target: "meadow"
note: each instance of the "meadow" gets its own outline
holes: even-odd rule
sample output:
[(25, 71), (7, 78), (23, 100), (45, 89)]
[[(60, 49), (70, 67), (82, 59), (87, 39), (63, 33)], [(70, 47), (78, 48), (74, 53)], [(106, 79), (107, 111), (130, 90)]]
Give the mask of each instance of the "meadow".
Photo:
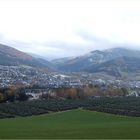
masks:
[(84, 139), (94, 138), (99, 139), (97, 138), (104, 139), (136, 139), (140, 139), (140, 117), (131, 117), (115, 115), (93, 111), (86, 110), (80, 109), (73, 109), (75, 110), (71, 110), (53, 113), (41, 115), (26, 117), (19, 117), (12, 118), (0, 119), (0, 139), (32, 139), (30, 138), (37, 139), (44, 139), (42, 138), (48, 139), (53, 138), (53, 139), (57, 138), (60, 139), (64, 138), (65, 139), (79, 139), (77, 138)]

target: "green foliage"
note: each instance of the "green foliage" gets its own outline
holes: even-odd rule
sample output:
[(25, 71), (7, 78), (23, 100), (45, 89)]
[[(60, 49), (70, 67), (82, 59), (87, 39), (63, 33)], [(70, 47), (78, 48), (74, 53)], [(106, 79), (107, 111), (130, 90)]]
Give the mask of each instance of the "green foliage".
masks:
[(53, 111), (54, 112), (68, 110), (79, 108), (81, 108), (81, 107), (86, 109), (109, 113), (116, 114), (131, 116), (140, 116), (140, 98), (131, 98), (133, 97), (125, 98), (105, 98), (101, 97), (103, 98), (84, 99), (70, 99), (60, 100), (56, 99), (44, 100), (36, 100), (20, 102), (8, 103), (1, 103), (0, 106), (0, 112), (7, 113), (16, 116), (28, 116), (41, 114), (48, 113)]
[(1, 113), (0, 111), (0, 119), (9, 118), (14, 118), (15, 116), (14, 115), (10, 115), (5, 113)]

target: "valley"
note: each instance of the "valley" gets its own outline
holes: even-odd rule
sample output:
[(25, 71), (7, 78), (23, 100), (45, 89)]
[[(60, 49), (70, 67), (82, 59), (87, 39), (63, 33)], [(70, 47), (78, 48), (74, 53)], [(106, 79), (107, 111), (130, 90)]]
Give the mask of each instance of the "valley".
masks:
[(30, 55), (12, 48), (8, 46), (0, 45), (0, 103), (0, 138), (5, 139), (28, 138), (26, 139), (37, 138), (61, 138), (69, 138), (73, 139), (79, 138), (83, 138), (87, 139), (92, 138), (110, 138), (114, 139), (125, 138), (123, 139), (132, 138), (140, 138), (139, 132), (140, 102), (140, 67), (139, 63), (140, 57), (140, 52), (118, 48), (102, 51), (93, 51), (85, 55), (73, 58), (65, 58), (49, 61), (39, 58)]
[(24, 139), (66, 139), (70, 140), (75, 139), (118, 139), (122, 140), (131, 139), (140, 139), (140, 38), (140, 1), (136, 0), (45, 0), (0, 0), (0, 16), (1, 20), (0, 25), (0, 139)]
[[(50, 61), (43, 59), (38, 56), (25, 53), (8, 46), (1, 44), (0, 45), (0, 57), (1, 57), (0, 61), (0, 65), (7, 66), (18, 66), (16, 67), (23, 66), (27, 66), (32, 67), (38, 69), (43, 69), (49, 72), (77, 72), (81, 73), (85, 72), (90, 73), (96, 76), (97, 75), (102, 75), (103, 79), (105, 77), (112, 79), (110, 78), (119, 79), (139, 80), (140, 75), (140, 67), (139, 63), (140, 59), (140, 51), (121, 48), (115, 48), (104, 50), (101, 51), (97, 50), (90, 52), (87, 54), (75, 57), (71, 57), (65, 58), (55, 59)], [(98, 79), (101, 78), (102, 77), (98, 77)]]

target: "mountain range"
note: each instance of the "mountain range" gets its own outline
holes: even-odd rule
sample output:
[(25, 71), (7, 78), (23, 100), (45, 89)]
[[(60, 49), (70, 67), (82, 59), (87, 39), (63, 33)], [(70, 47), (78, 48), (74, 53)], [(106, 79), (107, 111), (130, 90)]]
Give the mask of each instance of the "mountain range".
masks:
[(96, 50), (84, 55), (76, 57), (70, 57), (57, 59), (50, 61), (48, 61), (39, 57), (37, 56), (39, 55), (34, 55), (22, 52), (16, 49), (6, 45), (0, 44), (0, 65), (9, 65), (7, 66), (16, 65), (25, 65), (34, 67), (39, 68), (45, 68), (49, 70), (71, 72), (83, 72), (98, 73), (102, 73), (113, 76), (118, 77), (127, 76), (135, 73), (136, 74), (140, 74), (140, 51), (127, 49), (123, 48), (114, 48), (101, 51), (97, 50)]
[(79, 72), (80, 71), (94, 73), (104, 73), (110, 75), (117, 76), (115, 77), (120, 77), (127, 73), (140, 73), (140, 51), (127, 49), (123, 48), (111, 48), (113, 49), (109, 49), (102, 51), (96, 50), (84, 55), (78, 57), (65, 59), (66, 58), (54, 60), (52, 62), (56, 65), (59, 70), (64, 71), (75, 71)]

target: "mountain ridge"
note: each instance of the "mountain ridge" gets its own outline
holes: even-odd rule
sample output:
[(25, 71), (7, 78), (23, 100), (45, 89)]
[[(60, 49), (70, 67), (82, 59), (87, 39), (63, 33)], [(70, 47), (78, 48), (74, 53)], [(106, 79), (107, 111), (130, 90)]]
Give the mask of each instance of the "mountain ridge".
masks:
[(0, 65), (5, 65), (12, 66), (17, 65), (15, 66), (22, 65), (26, 65), (38, 68), (44, 68), (48, 69), (52, 71), (73, 72), (80, 72), (101, 73), (105, 73), (112, 76), (119, 77), (123, 76), (123, 73), (140, 73), (140, 63), (139, 65), (140, 59), (140, 51), (122, 48), (117, 48), (107, 49), (103, 51), (98, 50), (92, 51), (90, 53), (83, 55), (75, 57), (70, 57), (57, 59), (50, 61), (50, 62), (44, 59), (38, 57), (35, 57), (27, 53), (25, 53), (16, 49), (6, 45), (0, 44)]
[[(140, 58), (140, 51), (138, 51), (122, 48), (111, 48), (113, 49), (109, 49), (102, 51), (96, 50), (84, 55), (80, 56), (70, 59), (67, 62), (64, 58), (65, 62), (57, 63), (58, 69), (66, 71), (78, 71), (90, 66), (91, 65), (96, 64), (100, 64), (114, 59), (117, 58), (125, 56), (127, 57), (131, 57), (135, 56), (136, 58)], [(57, 62), (59, 62), (58, 60)]]
[[(140, 51), (122, 48), (111, 48), (113, 49), (109, 49), (102, 51), (98, 50), (92, 51), (90, 53), (80, 56), (67, 60), (67, 62), (64, 58), (65, 61), (56, 64), (59, 70), (69, 72), (89, 72), (91, 73), (104, 72), (110, 75), (112, 75), (116, 77), (120, 77), (124, 75), (121, 73), (140, 73), (139, 68), (140, 70), (140, 64), (139, 66), (140, 58)], [(57, 62), (59, 62), (58, 60)]]
[(18, 50), (12, 47), (2, 44), (0, 44), (0, 65), (7, 65), (11, 66), (20, 65), (28, 65), (33, 67), (42, 68), (48, 68), (52, 66), (50, 62), (47, 61), (40, 58), (36, 58), (24, 52)]

